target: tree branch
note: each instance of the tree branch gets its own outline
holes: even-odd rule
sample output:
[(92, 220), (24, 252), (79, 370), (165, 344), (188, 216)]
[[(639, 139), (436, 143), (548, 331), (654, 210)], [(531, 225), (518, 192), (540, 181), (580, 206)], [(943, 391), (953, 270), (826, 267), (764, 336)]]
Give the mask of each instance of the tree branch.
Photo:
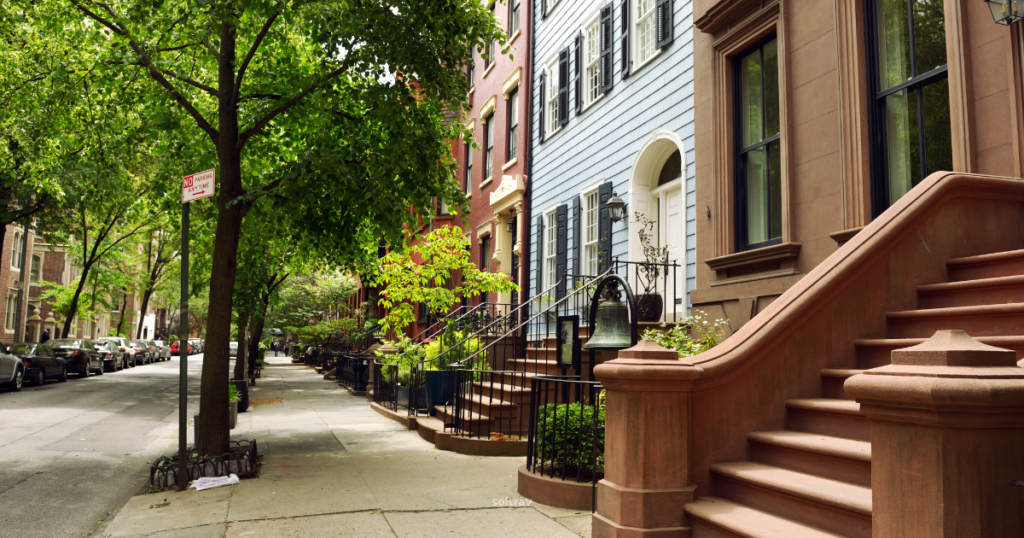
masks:
[(189, 78), (177, 74), (172, 71), (160, 69), (161, 73), (162, 72), (208, 93), (214, 97), (219, 97), (219, 94), (217, 90), (207, 85), (200, 83)]
[(70, 0), (76, 7), (86, 15), (109, 29), (117, 35), (123, 36), (127, 35), (122, 30), (113, 24), (84, 6), (76, 0)]
[(323, 79), (307, 88), (291, 99), (269, 113), (254, 126), (243, 133), (236, 144), (236, 150), (241, 150), (244, 145), (251, 137), (257, 133), (278, 115), (286, 111), (322, 85), (346, 72), (350, 68), (346, 59), (343, 66), (326, 75)]
[(274, 13), (267, 20), (256, 37), (241, 65), (237, 74), (233, 92), (232, 93), (232, 100), (237, 101), (245, 74), (248, 66), (269, 30), (280, 14)]

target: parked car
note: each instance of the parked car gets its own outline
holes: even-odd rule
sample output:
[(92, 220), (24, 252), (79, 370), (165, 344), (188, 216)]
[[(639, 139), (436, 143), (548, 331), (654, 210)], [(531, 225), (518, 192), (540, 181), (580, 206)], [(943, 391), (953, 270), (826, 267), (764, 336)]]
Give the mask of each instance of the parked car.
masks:
[(151, 362), (151, 356), (148, 344), (141, 340), (131, 340), (129, 343), (129, 347), (134, 350), (136, 364), (141, 364), (143, 365)]
[(100, 355), (104, 370), (114, 372), (118, 370), (123, 370), (126, 366), (123, 354), (120, 351), (116, 345), (112, 342), (104, 340), (95, 340), (93, 343)]
[(24, 377), (25, 381), (39, 386), (43, 385), (46, 378), (55, 379), (60, 382), (66, 382), (68, 378), (67, 361), (63, 358), (57, 357), (53, 349), (44, 344), (28, 343), (15, 343), (8, 346), (8, 352), (13, 355), (18, 356), (22, 361), (24, 368)]
[(169, 343), (165, 341), (161, 340), (155, 340), (154, 342), (158, 349), (160, 357), (164, 360), (169, 360), (172, 358), (171, 353), (171, 349)]
[(23, 385), (24, 380), (25, 368), (21, 358), (15, 355), (8, 353), (6, 345), (0, 344), (0, 386), (6, 386), (10, 392), (15, 392), (20, 391)]
[[(177, 341), (171, 344), (171, 353), (176, 356), (180, 354), (180, 346), (183, 341)], [(189, 355), (193, 354), (193, 347), (185, 341), (187, 348), (186, 353)]]
[(200, 340), (196, 338), (188, 339), (189, 344), (191, 349), (190, 354), (198, 354), (203, 352), (200, 344)]
[(103, 367), (100, 355), (90, 340), (82, 339), (59, 339), (46, 341), (46, 345), (53, 349), (57, 357), (64, 358), (67, 362), (68, 371), (75, 373), (82, 377), (87, 377), (93, 373), (103, 375)]
[(129, 341), (123, 337), (103, 337), (96, 340), (100, 341), (111, 342), (120, 352), (123, 358), (126, 367), (135, 367), (135, 355), (134, 350), (130, 348)]
[(238, 348), (239, 346), (237, 341), (233, 341), (229, 343), (229, 356), (233, 357), (237, 356)]

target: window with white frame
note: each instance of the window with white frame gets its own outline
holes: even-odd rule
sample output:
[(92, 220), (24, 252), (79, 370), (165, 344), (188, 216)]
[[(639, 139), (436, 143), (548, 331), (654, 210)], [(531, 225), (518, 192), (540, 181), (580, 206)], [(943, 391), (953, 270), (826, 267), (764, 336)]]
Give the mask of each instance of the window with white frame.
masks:
[(509, 162), (517, 158), (518, 118), (519, 104), (518, 89), (511, 91), (508, 100), (508, 126), (506, 156), (506, 162)]
[(553, 210), (546, 214), (545, 241), (546, 243), (544, 252), (545, 260), (544, 264), (546, 277), (545, 287), (550, 287), (556, 283), (556, 260), (557, 238), (557, 212)]
[(596, 15), (593, 20), (586, 26), (585, 33), (585, 41), (584, 45), (585, 49), (584, 58), (586, 73), (585, 77), (584, 100), (584, 105), (588, 105), (597, 99), (601, 94), (600, 90), (601, 86), (600, 37), (600, 18)]
[(494, 117), (494, 113), (485, 120), (484, 140), (485, 152), (484, 174), (485, 180), (492, 177), (493, 173), (493, 162)]
[(599, 274), (598, 259), (598, 239), (599, 193), (597, 187), (587, 192), (583, 193), (583, 223), (584, 227), (583, 234), (583, 267), (586, 275), (595, 276)]
[(23, 252), (22, 235), (20, 232), (15, 232), (13, 238), (11, 262), (11, 267), (14, 269), (21, 269)]
[(520, 29), (520, 0), (510, 0), (509, 15), (509, 31), (508, 35), (511, 37)]
[(17, 290), (9, 290), (7, 298), (6, 309), (6, 314), (5, 329), (8, 331), (14, 331), (17, 317), (17, 300), (18, 294)]
[(654, 56), (657, 50), (656, 48), (657, 34), (656, 0), (635, 0), (636, 10), (636, 14), (635, 18), (636, 24), (635, 33), (637, 41), (637, 54), (636, 66), (641, 65)]
[(41, 268), (41, 258), (38, 256), (33, 256), (32, 258), (30, 270), (30, 282), (38, 282), (39, 280)]
[(465, 143), (465, 181), (464, 185), (466, 194), (469, 195), (472, 193), (472, 179), (473, 157), (473, 148), (472, 143)]
[(560, 129), (558, 110), (559, 90), (560, 81), (559, 79), (558, 58), (557, 54), (548, 65), (547, 99), (547, 105), (546, 118), (547, 124), (546, 135), (550, 136)]

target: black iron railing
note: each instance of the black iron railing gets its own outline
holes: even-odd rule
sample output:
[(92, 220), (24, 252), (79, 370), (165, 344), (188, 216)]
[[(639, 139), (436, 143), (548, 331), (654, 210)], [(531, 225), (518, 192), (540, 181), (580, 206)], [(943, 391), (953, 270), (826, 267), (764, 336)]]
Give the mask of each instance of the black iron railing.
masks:
[(336, 374), (339, 385), (349, 388), (353, 393), (360, 394), (365, 393), (369, 384), (369, 377), (371, 357), (365, 353), (343, 352), (338, 355), (338, 368)]
[(588, 482), (592, 483), (592, 512), (596, 503), (596, 484), (604, 475), (604, 446), (605, 432), (603, 387), (597, 382), (580, 380), (578, 376), (536, 376), (531, 379), (527, 459), (526, 468), (531, 472), (565, 481)]
[(382, 364), (375, 360), (373, 363), (373, 388), (372, 401), (394, 412), (398, 412), (397, 397), (398, 365), (394, 364)]
[(464, 369), (446, 371), (450, 383), (449, 390), (452, 396), (445, 408), (446, 429), (450, 427), (460, 434), (473, 438), (489, 438), (496, 441), (517, 441), (523, 439), (527, 431), (527, 412), (529, 405), (529, 384), (526, 372)]

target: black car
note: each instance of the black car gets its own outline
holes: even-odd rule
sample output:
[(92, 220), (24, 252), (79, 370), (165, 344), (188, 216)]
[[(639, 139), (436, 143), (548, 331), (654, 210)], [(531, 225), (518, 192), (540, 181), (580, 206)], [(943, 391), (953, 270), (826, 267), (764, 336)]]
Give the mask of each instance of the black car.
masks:
[(85, 339), (60, 339), (47, 341), (46, 345), (54, 349), (56, 356), (63, 358), (67, 361), (67, 368), (69, 372), (75, 373), (82, 377), (87, 377), (94, 372), (98, 375), (103, 375), (103, 365), (99, 353), (90, 341)]
[(115, 372), (126, 367), (126, 363), (120, 350), (114, 343), (107, 341), (101, 341), (97, 340), (92, 342), (95, 348), (100, 354), (104, 370), (107, 371)]
[(15, 343), (8, 347), (9, 353), (21, 358), (25, 369), (24, 376), (26, 382), (39, 386), (43, 385), (45, 379), (54, 379), (60, 382), (67, 382), (68, 376), (67, 361), (63, 358), (57, 357), (54, 350), (47, 345), (32, 343)]

